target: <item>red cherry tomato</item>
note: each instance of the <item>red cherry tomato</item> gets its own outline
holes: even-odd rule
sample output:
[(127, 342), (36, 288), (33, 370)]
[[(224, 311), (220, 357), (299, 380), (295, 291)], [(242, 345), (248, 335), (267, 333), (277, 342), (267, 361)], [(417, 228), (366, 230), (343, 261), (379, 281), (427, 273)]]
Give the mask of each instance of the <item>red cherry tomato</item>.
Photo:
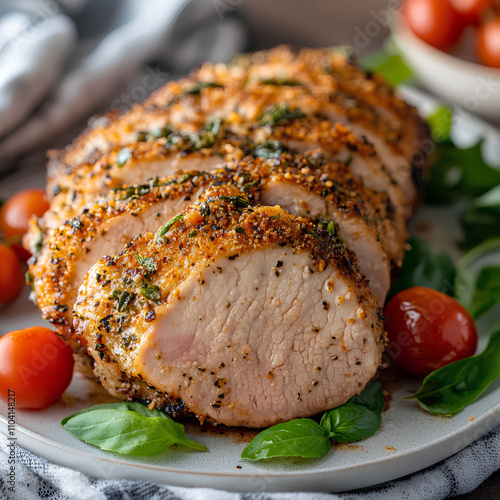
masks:
[(0, 243), (0, 305), (5, 305), (15, 300), (22, 290), (24, 281), (23, 274), (20, 262), (15, 252), (10, 248)]
[(42, 327), (34, 327), (10, 332), (0, 338), (0, 397), (6, 401), (13, 390), (16, 408), (42, 409), (58, 400), (71, 381), (74, 362), (71, 348), (60, 339), (52, 330)]
[(493, 6), (493, 0), (450, 0), (452, 7), (458, 12), (461, 17), (464, 24), (467, 25), (479, 25), (480, 21), (482, 15), (485, 11)]
[[(4, 238), (21, 240), (21, 237), (27, 232), (29, 220), (33, 216), (41, 217), (50, 206), (43, 189), (28, 189), (17, 193), (7, 200), (0, 210), (0, 230)], [(14, 242), (13, 249), (18, 253), (19, 257), (26, 260), (30, 255), (18, 242)]]
[(474, 354), (477, 346), (477, 332), (473, 319), (463, 306), (447, 295), (435, 290), (424, 287), (414, 287), (398, 293), (390, 300), (385, 309), (384, 314), (387, 319), (385, 326), (389, 337), (387, 352), (395, 364), (401, 369), (411, 374), (423, 376), (450, 363), (470, 356)]
[(500, 69), (500, 16), (483, 23), (478, 30), (477, 37), (477, 50), (479, 59), (482, 64)]
[(462, 33), (464, 26), (463, 22), (459, 14), (451, 5), (448, 0), (406, 0), (402, 7), (402, 14), (412, 31), (421, 39), (430, 45), (441, 50), (446, 50), (456, 43)]

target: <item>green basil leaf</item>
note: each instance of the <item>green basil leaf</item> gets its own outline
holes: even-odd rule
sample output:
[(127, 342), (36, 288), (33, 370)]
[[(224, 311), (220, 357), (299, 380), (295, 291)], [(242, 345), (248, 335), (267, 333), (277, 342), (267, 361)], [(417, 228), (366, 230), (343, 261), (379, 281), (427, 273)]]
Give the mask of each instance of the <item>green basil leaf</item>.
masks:
[(151, 410), (145, 405), (143, 403), (122, 401), (114, 403), (96, 405), (91, 407), (82, 409), (63, 419), (61, 423), (64, 427), (64, 424), (74, 417), (79, 415), (94, 411), (97, 409), (110, 409), (122, 411), (133, 411), (145, 417), (157, 417), (170, 418), (163, 412), (155, 408)]
[(99, 405), (80, 411), (64, 419), (61, 423), (65, 430), (81, 440), (105, 450), (127, 455), (142, 456), (152, 456), (163, 452), (174, 444), (200, 451), (206, 451), (206, 447), (202, 444), (191, 441), (187, 437), (183, 426), (176, 422), (159, 410), (148, 410), (146, 406), (138, 403), (112, 403), (114, 404)]
[(363, 406), (374, 412), (379, 413), (383, 411), (385, 403), (382, 388), (380, 382), (373, 382), (366, 387), (360, 394), (351, 398), (349, 402), (359, 405)]
[(321, 425), (328, 434), (329, 437), (339, 442), (352, 442), (367, 438), (375, 433), (381, 425), (381, 414), (361, 405), (349, 402), (324, 414), (321, 420)]
[(496, 266), (487, 266), (480, 271), (475, 284), (470, 312), (474, 319), (477, 319), (493, 307), (500, 302), (500, 267)]
[(455, 267), (451, 258), (448, 254), (437, 249), (424, 240), (413, 236), (409, 241), (411, 248), (405, 255), (401, 272), (398, 278), (394, 281), (389, 294), (390, 297), (403, 290), (416, 286), (423, 286), (437, 290), (450, 295), (454, 295)]
[(458, 260), (456, 268), (457, 272), (455, 282), (456, 299), (470, 312), (472, 311), (472, 303), (473, 303), (477, 279), (482, 268), (488, 265), (497, 265), (498, 258), (491, 259), (491, 257), (497, 255), (500, 250), (500, 238), (488, 240), (472, 249)]
[(275, 425), (259, 433), (243, 451), (240, 457), (252, 460), (257, 460), (274, 457), (297, 456), (311, 458), (317, 458), (325, 456), (330, 448), (330, 441), (323, 428), (312, 419), (295, 419), (288, 422)]
[(447, 365), (433, 372), (425, 378), (419, 390), (412, 396), (406, 397), (406, 399), (416, 399), (421, 406), (431, 413), (441, 415), (452, 416), (477, 400), (487, 387), (500, 376), (500, 322), (492, 327), (488, 344), (482, 353)]
[(482, 154), (482, 140), (472, 147), (465, 149), (458, 148), (449, 141), (437, 145), (433, 165), (429, 170), (426, 185), (426, 199), (432, 203), (441, 204), (449, 204), (467, 198), (471, 198), (482, 195), (495, 186), (500, 183), (500, 170), (489, 166), (484, 160)]
[(431, 115), (427, 117), (427, 122), (430, 128), (433, 139), (437, 142), (445, 142), (450, 141), (450, 134), (452, 122), (452, 110), (446, 106), (442, 106), (437, 109)]

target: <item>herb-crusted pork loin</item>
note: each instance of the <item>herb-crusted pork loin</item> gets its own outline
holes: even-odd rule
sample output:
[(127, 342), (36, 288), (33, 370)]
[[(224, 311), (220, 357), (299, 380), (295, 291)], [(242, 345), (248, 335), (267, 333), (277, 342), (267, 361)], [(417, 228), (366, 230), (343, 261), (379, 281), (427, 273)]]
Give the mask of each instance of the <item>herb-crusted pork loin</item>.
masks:
[(407, 242), (407, 225), (420, 199), (420, 183), (430, 145), (429, 131), (415, 109), (404, 102), (379, 77), (362, 71), (334, 50), (278, 48), (238, 58), (228, 64), (206, 64), (186, 78), (173, 81), (124, 114), (111, 113), (98, 119), (66, 149), (49, 153), (47, 192), (52, 204), (42, 219), (32, 220), (23, 244), (33, 253), (29, 270), (34, 299), (42, 312), (112, 395), (161, 407), (173, 415), (195, 415), (201, 422), (258, 427), (315, 414), (341, 404), (360, 392), (377, 370), (385, 341), (380, 307), (384, 305), (392, 275), (401, 266)]

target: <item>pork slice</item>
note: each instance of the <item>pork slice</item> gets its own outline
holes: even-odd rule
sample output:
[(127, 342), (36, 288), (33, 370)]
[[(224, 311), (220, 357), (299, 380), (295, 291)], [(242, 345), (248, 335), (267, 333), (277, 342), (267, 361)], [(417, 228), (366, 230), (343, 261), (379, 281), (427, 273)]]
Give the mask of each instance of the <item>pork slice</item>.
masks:
[[(75, 311), (75, 329), (94, 359), (103, 385), (114, 394), (136, 400), (134, 381), (142, 380), (150, 386), (149, 401), (155, 401), (158, 394), (182, 403), (201, 420), (233, 426), (263, 427), (298, 417), (310, 416), (341, 404), (362, 390), (380, 364), (384, 335), (376, 301), (358, 270), (355, 257), (342, 243), (303, 219), (294, 217), (278, 207), (245, 207), (244, 194), (218, 197), (215, 187), (207, 203), (191, 206), (157, 233), (138, 238), (121, 254), (101, 259), (88, 273), (80, 289)], [(147, 260), (149, 271), (139, 264), (137, 254)]]

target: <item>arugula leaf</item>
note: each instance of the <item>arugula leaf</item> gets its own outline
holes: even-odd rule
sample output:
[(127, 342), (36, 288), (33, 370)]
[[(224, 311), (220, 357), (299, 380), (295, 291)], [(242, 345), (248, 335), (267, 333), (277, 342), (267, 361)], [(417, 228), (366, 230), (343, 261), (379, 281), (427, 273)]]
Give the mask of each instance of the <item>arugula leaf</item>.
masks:
[(311, 419), (303, 418), (305, 419), (295, 419), (285, 423), (281, 423), (271, 427), (259, 433), (243, 451), (240, 457), (252, 460), (275, 457), (296, 456), (311, 458), (319, 458), (325, 456), (330, 448), (330, 441), (323, 427)]
[(393, 283), (389, 294), (389, 298), (401, 291), (416, 286), (423, 286), (437, 290), (452, 296), (454, 292), (455, 271), (455, 267), (451, 258), (448, 254), (437, 249), (424, 240), (413, 236), (409, 241), (411, 248), (405, 255), (401, 272), (399, 276)]
[(143, 456), (152, 456), (163, 452), (174, 444), (200, 451), (208, 450), (203, 444), (188, 440), (183, 426), (158, 410), (148, 410), (146, 406), (138, 403), (121, 402), (95, 406), (77, 412), (70, 416), (63, 419), (61, 423), (65, 430), (81, 440), (107, 451), (112, 451), (126, 455)]
[(425, 378), (419, 390), (412, 396), (407, 397), (404, 399), (416, 399), (420, 405), (430, 413), (447, 416), (452, 416), (474, 402), (483, 393), (486, 388), (500, 376), (500, 322), (492, 327), (488, 344), (482, 353), (447, 365), (433, 372)]
[(463, 199), (469, 199), (483, 194), (490, 190), (492, 186), (500, 185), (500, 169), (493, 168), (486, 163), (482, 155), (482, 140), (472, 147), (465, 149), (457, 148), (450, 140), (448, 142), (437, 144), (432, 167), (428, 172), (426, 186), (426, 198), (430, 203), (441, 204), (450, 204)]
[(381, 414), (371, 410), (364, 406), (349, 402), (324, 414), (321, 420), (321, 425), (326, 431), (329, 437), (339, 442), (343, 443), (357, 441), (368, 437), (374, 434), (380, 426), (381, 422)]

